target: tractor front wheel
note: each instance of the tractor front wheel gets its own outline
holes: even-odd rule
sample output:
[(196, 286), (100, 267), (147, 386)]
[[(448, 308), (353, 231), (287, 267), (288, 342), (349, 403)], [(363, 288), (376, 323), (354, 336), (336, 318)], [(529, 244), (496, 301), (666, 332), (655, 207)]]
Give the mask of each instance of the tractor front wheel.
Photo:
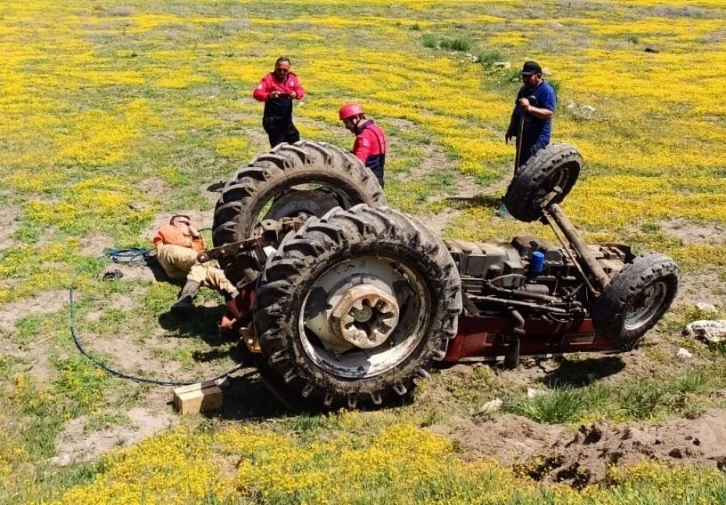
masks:
[(461, 285), (457, 269), (443, 242), (422, 224), (403, 214), (387, 207), (374, 208), (360, 204), (348, 210), (336, 208), (320, 219), (310, 218), (297, 233), (288, 234), (268, 261), (257, 291), (254, 325), (263, 354), (267, 357), (270, 368), (288, 388), (327, 407), (344, 406), (354, 408), (360, 403), (382, 404), (387, 398), (407, 396), (414, 386), (414, 378), (425, 376), (433, 361), (444, 357), (447, 341), (456, 335), (459, 314), (462, 308)]
[(636, 258), (617, 273), (598, 298), (593, 301), (592, 314), (595, 330), (602, 336), (617, 345), (621, 350), (630, 350), (635, 347), (643, 335), (657, 323), (670, 306), (677, 293), (679, 278), (679, 269), (673, 260), (663, 254), (650, 254)]

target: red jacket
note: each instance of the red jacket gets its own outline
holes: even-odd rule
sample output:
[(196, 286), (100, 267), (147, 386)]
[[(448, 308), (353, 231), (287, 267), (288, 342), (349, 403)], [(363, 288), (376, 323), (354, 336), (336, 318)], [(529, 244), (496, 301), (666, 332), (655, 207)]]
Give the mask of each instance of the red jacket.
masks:
[(267, 101), (269, 93), (276, 90), (283, 94), (288, 94), (294, 91), (296, 95), (296, 99), (301, 100), (304, 95), (304, 90), (296, 74), (290, 71), (282, 82), (271, 72), (264, 76), (253, 92), (253, 96), (256, 100), (264, 102)]
[(358, 127), (355, 142), (352, 153), (360, 160), (379, 178), (383, 178), (386, 151), (387, 150), (385, 133), (375, 124), (373, 120), (367, 120), (364, 124)]

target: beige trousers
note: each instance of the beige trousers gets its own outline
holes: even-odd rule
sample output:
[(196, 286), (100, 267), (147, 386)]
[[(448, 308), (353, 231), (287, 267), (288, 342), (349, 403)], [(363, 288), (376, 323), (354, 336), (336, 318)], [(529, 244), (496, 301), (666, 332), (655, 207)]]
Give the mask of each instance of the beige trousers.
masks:
[(189, 248), (176, 245), (159, 244), (156, 248), (156, 258), (168, 276), (173, 279), (184, 279), (197, 282), (202, 286), (214, 289), (230, 295), (236, 291), (235, 287), (226, 277), (221, 269), (213, 266), (209, 263), (198, 263), (197, 258), (197, 252)]

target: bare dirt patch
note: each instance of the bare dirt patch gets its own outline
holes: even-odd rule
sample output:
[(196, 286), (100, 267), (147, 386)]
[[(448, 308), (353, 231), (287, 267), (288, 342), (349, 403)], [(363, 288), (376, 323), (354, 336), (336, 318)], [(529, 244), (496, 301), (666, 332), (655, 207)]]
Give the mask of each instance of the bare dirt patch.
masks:
[(42, 388), (49, 387), (53, 378), (55, 377), (55, 371), (50, 361), (46, 342), (39, 342), (31, 345), (27, 351), (26, 355), (32, 358), (31, 367), (29, 372), (35, 380), (35, 383)]
[(17, 207), (7, 205), (5, 206), (0, 206), (0, 229), (2, 230), (2, 234), (0, 237), (0, 250), (10, 247), (12, 244), (10, 237), (19, 227), (19, 211)]
[(693, 305), (697, 303), (708, 303), (717, 306), (722, 306), (726, 305), (726, 284), (716, 272), (686, 272), (681, 276), (677, 301), (678, 304)]
[(120, 271), (123, 277), (127, 279), (137, 280), (143, 280), (151, 282), (168, 279), (162, 268), (158, 265), (148, 266), (144, 265), (124, 264), (111, 263), (106, 267), (106, 271), (112, 271), (116, 270)]
[(159, 178), (155, 177), (153, 178), (144, 180), (137, 183), (135, 187), (144, 194), (153, 197), (164, 197), (170, 193), (170, 189), (167, 183)]
[(110, 357), (104, 360), (111, 368), (118, 369), (123, 372), (132, 373), (139, 370), (149, 371), (148, 375), (162, 377), (171, 376), (181, 369), (180, 363), (173, 361), (161, 361), (155, 358), (152, 352), (156, 349), (173, 348), (175, 344), (168, 342), (162, 338), (154, 338), (141, 344), (137, 342), (129, 335), (118, 335), (101, 337), (97, 335), (85, 335), (83, 339), (88, 350), (94, 352), (100, 352)]
[[(429, 198), (430, 203), (448, 198), (452, 194), (457, 195), (451, 198), (458, 200), (472, 199), (479, 188), (473, 177), (463, 175), (454, 169), (452, 163), (441, 149), (434, 146), (426, 146), (424, 160), (420, 167), (413, 168), (409, 174), (396, 174), (397, 179), (409, 182), (426, 178), (438, 173), (450, 173), (455, 181), (453, 187), (445, 187)], [(443, 211), (436, 214), (429, 214), (418, 216), (425, 219), (426, 225), (439, 236), (450, 222), (460, 215), (462, 211), (457, 209), (447, 207)], [(397, 120), (405, 122), (405, 120)]]
[(86, 417), (82, 417), (68, 421), (56, 442), (57, 456), (50, 459), (51, 463), (61, 466), (65, 466), (77, 461), (91, 461), (112, 450), (122, 447), (127, 447), (177, 423), (177, 418), (165, 412), (152, 412), (142, 408), (133, 408), (127, 414), (131, 427), (116, 426), (103, 430), (91, 433), (85, 433)]
[(699, 225), (691, 223), (683, 219), (676, 219), (659, 222), (660, 226), (664, 233), (681, 240), (685, 243), (726, 243), (726, 227), (716, 224)]
[(450, 222), (461, 215), (462, 211), (457, 209), (447, 208), (436, 214), (429, 214), (424, 216), (426, 226), (438, 236), (442, 236), (444, 231)]
[[(124, 311), (132, 309), (135, 304), (134, 300), (130, 297), (125, 295), (114, 295), (104, 304), (108, 307), (112, 307), (115, 309)], [(85, 317), (86, 320), (90, 322), (94, 322), (99, 321), (106, 309), (101, 309), (95, 311), (89, 312)]]
[(9, 332), (13, 330), (16, 322), (25, 317), (35, 314), (50, 314), (59, 311), (64, 307), (68, 300), (66, 291), (59, 290), (43, 293), (35, 297), (21, 300), (4, 305), (1, 313), (0, 311), (0, 331), (5, 332)]
[(568, 482), (577, 487), (602, 481), (608, 466), (632, 465), (646, 458), (667, 464), (689, 464), (711, 468), (721, 467), (726, 461), (726, 411), (714, 409), (702, 412), (687, 419), (680, 419), (654, 425), (635, 423), (624, 425), (601, 423), (581, 426), (573, 433), (563, 426), (542, 425), (518, 416), (506, 415), (451, 435), (461, 443), (466, 458), (494, 457), (504, 464), (513, 465), (538, 480)]
[(398, 118), (387, 118), (385, 122), (392, 125), (395, 127), (403, 129), (415, 129), (417, 126), (415, 122), (406, 119)]
[(96, 234), (92, 237), (86, 237), (81, 240), (81, 253), (94, 257), (101, 257), (107, 249), (113, 248), (114, 243), (113, 238), (103, 234)]

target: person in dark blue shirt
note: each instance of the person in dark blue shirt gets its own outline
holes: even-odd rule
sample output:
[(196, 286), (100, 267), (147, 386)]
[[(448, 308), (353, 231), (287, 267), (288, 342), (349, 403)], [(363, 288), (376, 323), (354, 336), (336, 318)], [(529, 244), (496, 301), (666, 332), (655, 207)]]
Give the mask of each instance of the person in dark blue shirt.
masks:
[(555, 110), (557, 98), (554, 89), (543, 79), (541, 66), (536, 62), (527, 60), (524, 64), (521, 74), (523, 85), (517, 95), (509, 126), (505, 135), (505, 142), (508, 143), (513, 137), (517, 137), (517, 145), (515, 165), (515, 171), (525, 164), (537, 152), (549, 144), (551, 133), (551, 120)]

